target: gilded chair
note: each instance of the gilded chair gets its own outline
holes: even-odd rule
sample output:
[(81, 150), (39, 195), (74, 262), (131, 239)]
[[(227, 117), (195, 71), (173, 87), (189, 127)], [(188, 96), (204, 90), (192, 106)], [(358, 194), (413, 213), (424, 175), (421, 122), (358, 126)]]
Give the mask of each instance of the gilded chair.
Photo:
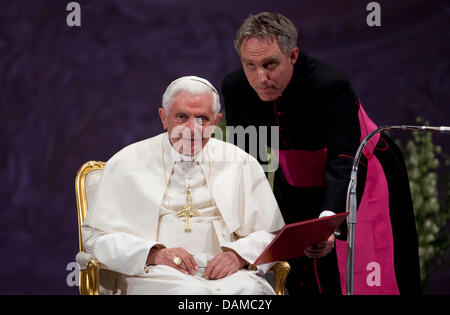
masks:
[[(80, 278), (79, 289), (81, 295), (96, 295), (104, 293), (113, 294), (117, 292), (117, 274), (100, 268), (100, 263), (91, 255), (84, 252), (81, 227), (85, 218), (93, 197), (96, 192), (97, 186), (100, 181), (106, 163), (99, 161), (89, 161), (81, 166), (76, 176), (75, 183), (75, 190), (77, 205), (78, 222), (79, 244), (79, 252), (76, 257), (76, 259), (80, 266)], [(270, 272), (273, 272), (273, 286), (277, 295), (284, 295), (285, 282), (290, 269), (289, 263), (284, 261), (275, 263)]]

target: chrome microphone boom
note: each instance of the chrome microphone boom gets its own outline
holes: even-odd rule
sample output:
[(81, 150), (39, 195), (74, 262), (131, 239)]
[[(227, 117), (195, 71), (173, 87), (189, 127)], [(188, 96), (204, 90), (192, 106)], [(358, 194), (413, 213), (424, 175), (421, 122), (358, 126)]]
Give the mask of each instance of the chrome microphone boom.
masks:
[(368, 142), (377, 134), (383, 131), (392, 130), (407, 130), (416, 131), (437, 132), (446, 134), (450, 134), (450, 126), (438, 126), (440, 127), (428, 126), (397, 125), (399, 126), (385, 126), (379, 127), (368, 134), (361, 143), (355, 155), (351, 172), (350, 180), (347, 192), (346, 207), (348, 213), (347, 220), (348, 227), (347, 244), (346, 276), (346, 285), (347, 295), (353, 295), (354, 291), (354, 266), (355, 244), (355, 226), (357, 222), (357, 194), (356, 190), (357, 184), (357, 175), (359, 162), (363, 151)]

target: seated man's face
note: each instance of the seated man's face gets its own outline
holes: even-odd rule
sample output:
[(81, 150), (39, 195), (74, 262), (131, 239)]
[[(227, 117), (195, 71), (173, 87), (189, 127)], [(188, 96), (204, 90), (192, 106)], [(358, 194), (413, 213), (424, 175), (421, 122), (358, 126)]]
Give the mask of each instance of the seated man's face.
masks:
[(213, 98), (210, 93), (196, 94), (192, 94), (185, 91), (180, 91), (174, 97), (167, 113), (160, 107), (159, 112), (164, 128), (168, 130), (169, 139), (172, 145), (179, 153), (187, 155), (193, 155), (201, 150), (208, 141), (215, 127), (222, 117), (220, 112), (216, 117), (213, 108)]
[(241, 46), (241, 60), (246, 77), (249, 83), (258, 95), (261, 100), (266, 101), (271, 101), (276, 99), (282, 93), (289, 83), (293, 73), (293, 67), (298, 57), (299, 49), (296, 47), (292, 49), (289, 56), (286, 56), (281, 50), (277, 39), (265, 39), (257, 37), (245, 38)]

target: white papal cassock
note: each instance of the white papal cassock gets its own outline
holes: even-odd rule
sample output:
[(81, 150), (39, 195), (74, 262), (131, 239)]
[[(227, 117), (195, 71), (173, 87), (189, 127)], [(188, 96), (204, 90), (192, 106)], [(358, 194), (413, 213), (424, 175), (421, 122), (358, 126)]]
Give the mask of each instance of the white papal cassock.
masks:
[[(211, 138), (203, 149), (193, 157), (179, 154), (169, 142), (167, 132), (152, 138), (127, 146), (111, 158), (107, 163), (92, 206), (88, 212), (82, 228), (85, 251), (91, 254), (100, 261), (102, 267), (122, 274), (117, 284), (122, 293), (137, 294), (274, 294), (273, 289), (261, 275), (271, 268), (269, 264), (261, 266), (255, 271), (243, 269), (232, 275), (218, 280), (206, 280), (203, 275), (208, 262), (224, 248), (231, 248), (249, 263), (253, 263), (274, 237), (273, 233), (282, 228), (284, 223), (273, 194), (261, 167), (255, 159), (234, 145)], [(195, 275), (186, 275), (171, 267), (163, 265), (146, 266), (147, 253), (154, 245), (166, 247), (182, 247), (193, 255), (199, 268)], [(186, 187), (190, 188), (193, 208), (201, 215), (190, 218), (191, 232), (185, 232), (185, 217), (178, 217), (176, 213), (186, 205)]]

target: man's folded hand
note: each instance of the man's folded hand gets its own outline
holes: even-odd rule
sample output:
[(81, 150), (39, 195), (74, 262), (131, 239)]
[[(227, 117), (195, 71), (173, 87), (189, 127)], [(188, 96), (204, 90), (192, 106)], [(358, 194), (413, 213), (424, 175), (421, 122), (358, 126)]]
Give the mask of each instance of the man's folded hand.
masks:
[[(166, 265), (176, 269), (186, 274), (194, 274), (198, 268), (197, 264), (192, 255), (183, 248), (159, 248), (153, 247), (150, 251), (147, 260), (147, 265)], [(180, 258), (182, 260), (178, 266), (175, 262), (176, 257)]]
[(215, 280), (223, 278), (235, 273), (236, 272), (245, 265), (246, 261), (239, 256), (238, 254), (233, 251), (227, 251), (222, 253), (217, 254), (208, 264), (205, 271), (205, 278), (209, 280)]

